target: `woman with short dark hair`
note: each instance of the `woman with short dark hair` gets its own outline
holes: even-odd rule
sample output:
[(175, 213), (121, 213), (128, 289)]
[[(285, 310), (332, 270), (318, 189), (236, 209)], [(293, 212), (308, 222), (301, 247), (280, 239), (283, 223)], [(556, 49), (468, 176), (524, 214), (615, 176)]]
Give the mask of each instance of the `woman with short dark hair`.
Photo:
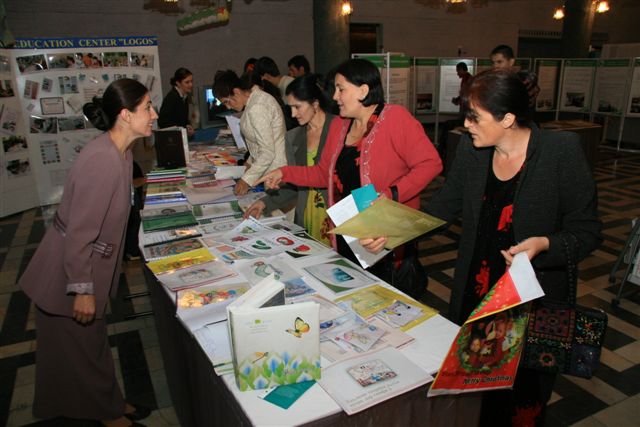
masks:
[[(595, 182), (581, 146), (580, 137), (576, 133), (540, 131), (529, 119), (528, 94), (525, 86), (514, 72), (493, 69), (472, 77), (462, 96), (462, 109), (469, 134), (461, 140), (452, 168), (443, 187), (427, 204), (427, 212), (450, 222), (462, 217), (462, 229), (450, 302), (450, 319), (461, 325), (503, 274), (517, 252), (525, 252), (530, 260), (545, 294), (543, 301), (567, 301), (568, 288), (567, 269), (567, 250), (575, 250), (575, 259), (582, 260), (601, 243), (601, 223), (598, 218)], [(480, 425), (543, 425), (546, 404), (552, 392), (555, 375), (519, 368), (513, 389), (485, 392)], [(373, 252), (377, 252), (386, 239), (362, 239), (362, 244)]]
[[(329, 206), (346, 197), (355, 189), (371, 183), (379, 194), (417, 209), (420, 205), (419, 194), (442, 169), (442, 163), (433, 145), (426, 135), (422, 126), (403, 106), (384, 104), (384, 93), (379, 72), (376, 66), (367, 60), (351, 59), (337, 67), (334, 81), (335, 89), (333, 99), (337, 101), (341, 118), (334, 120), (329, 131), (326, 145), (319, 163), (312, 167), (298, 166), (288, 166), (274, 171), (262, 178), (268, 188), (277, 188), (281, 181), (303, 186), (328, 188), (328, 202)], [(370, 271), (394, 285), (394, 265), (400, 265), (402, 260), (409, 258), (405, 252), (405, 245), (398, 248)], [(340, 254), (353, 260), (355, 256), (342, 237), (338, 236), (334, 244)], [(419, 297), (427, 282), (418, 284), (419, 289), (414, 293)], [(415, 243), (406, 247), (411, 256), (415, 255)]]
[(148, 90), (140, 83), (131, 79), (118, 79), (108, 86), (102, 99), (94, 98), (93, 102), (84, 106), (83, 110), (95, 127), (106, 132), (84, 146), (70, 170), (58, 210), (54, 217), (53, 226), (48, 230), (18, 284), (35, 304), (37, 337), (34, 415), (39, 418), (65, 417), (98, 420), (107, 426), (121, 426), (140, 425), (131, 422), (146, 417), (150, 411), (125, 403), (118, 385), (108, 337), (105, 312), (109, 297), (115, 297), (118, 289), (125, 230), (131, 206), (132, 158), (131, 146), (138, 138), (151, 136), (153, 123), (158, 117), (151, 104)]
[[(288, 165), (312, 166), (318, 163), (325, 145), (330, 125), (335, 116), (327, 112), (327, 100), (316, 75), (308, 74), (293, 80), (286, 90), (287, 99), (292, 111), (291, 116), (297, 120), (299, 126), (288, 131), (285, 136), (285, 146)], [(326, 212), (327, 190), (311, 187), (287, 185), (255, 202), (246, 210), (245, 217), (253, 216), (258, 219), (263, 213), (270, 214), (277, 209), (285, 211), (294, 205), (295, 211), (295, 223), (305, 228), (310, 235), (325, 244), (330, 245), (328, 230), (330, 222)]]
[(285, 144), (285, 131), (284, 116), (281, 108), (276, 99), (251, 82), (250, 76), (246, 74), (240, 79), (233, 70), (217, 71), (214, 80), (213, 89), (220, 101), (233, 110), (243, 112), (240, 122), (240, 129), (247, 145), (250, 156), (247, 161), (248, 166), (243, 176), (236, 184), (234, 192), (238, 195), (243, 195), (247, 193), (250, 187), (257, 185), (256, 181), (266, 173), (281, 166), (286, 165)]
[(190, 122), (189, 105), (192, 103), (190, 98), (193, 91), (193, 76), (192, 72), (182, 66), (176, 70), (170, 81), (172, 88), (167, 94), (163, 100), (159, 115), (158, 122), (159, 128), (163, 128), (177, 126), (186, 128), (188, 136), (191, 137), (195, 132)]

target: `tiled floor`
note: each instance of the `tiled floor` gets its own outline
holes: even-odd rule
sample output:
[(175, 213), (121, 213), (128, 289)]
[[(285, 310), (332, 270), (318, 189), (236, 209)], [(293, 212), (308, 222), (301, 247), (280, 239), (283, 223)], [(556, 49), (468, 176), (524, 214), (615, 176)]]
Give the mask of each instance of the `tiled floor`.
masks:
[[(640, 155), (623, 154), (617, 157), (610, 151), (603, 151), (595, 172), (599, 190), (599, 209), (605, 228), (605, 243), (580, 265), (579, 304), (604, 308), (609, 314), (609, 325), (600, 368), (593, 379), (586, 380), (570, 377), (559, 377), (550, 405), (547, 426), (618, 427), (640, 425), (640, 292), (622, 299), (618, 308), (613, 309), (609, 303), (618, 290), (608, 282), (608, 275), (629, 233), (631, 218), (640, 216)], [(43, 234), (52, 209), (34, 209), (0, 220), (0, 425), (79, 426), (96, 424), (66, 420), (43, 421), (34, 419), (31, 413), (33, 394), (35, 337), (33, 308), (27, 298), (14, 284), (26, 266)], [(128, 319), (130, 315), (150, 310), (148, 297), (122, 299), (125, 295), (144, 291), (146, 287), (139, 261), (126, 263), (118, 299), (112, 303), (108, 319), (111, 344), (121, 386), (130, 401), (154, 408), (151, 417), (143, 422), (149, 426), (179, 426), (171, 405), (153, 317), (147, 316)], [(421, 256), (430, 273), (430, 282), (425, 302), (446, 314), (460, 227), (455, 225), (443, 233), (421, 243)], [(438, 184), (440, 180), (425, 191), (425, 201)], [(631, 284), (627, 290), (635, 290)]]

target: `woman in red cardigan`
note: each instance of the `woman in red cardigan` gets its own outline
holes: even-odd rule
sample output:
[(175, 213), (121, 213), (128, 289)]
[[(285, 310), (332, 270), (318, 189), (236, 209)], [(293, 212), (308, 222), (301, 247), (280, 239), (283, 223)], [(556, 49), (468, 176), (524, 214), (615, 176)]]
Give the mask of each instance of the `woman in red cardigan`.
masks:
[[(291, 183), (298, 186), (328, 188), (329, 207), (349, 194), (352, 190), (372, 183), (380, 196), (387, 197), (415, 208), (420, 206), (419, 194), (441, 171), (442, 164), (437, 152), (418, 121), (402, 106), (385, 104), (380, 74), (376, 66), (367, 60), (351, 58), (336, 69), (334, 99), (338, 104), (341, 116), (332, 122), (320, 162), (313, 166), (286, 166), (268, 173), (258, 182), (264, 182), (267, 188), (278, 188), (281, 182)], [(387, 256), (370, 271), (392, 284), (390, 267), (395, 259), (397, 268), (405, 255), (413, 255), (401, 248), (396, 249), (394, 256)], [(333, 244), (340, 254), (353, 260), (354, 255), (339, 235)], [(414, 244), (406, 249), (415, 250)]]

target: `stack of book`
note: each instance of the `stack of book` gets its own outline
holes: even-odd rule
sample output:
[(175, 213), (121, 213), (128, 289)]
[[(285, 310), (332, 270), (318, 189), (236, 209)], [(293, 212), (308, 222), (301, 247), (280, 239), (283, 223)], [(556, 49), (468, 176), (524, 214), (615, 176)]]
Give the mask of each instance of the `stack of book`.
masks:
[(146, 183), (175, 182), (184, 182), (186, 178), (186, 174), (187, 172), (186, 168), (178, 168), (174, 169), (156, 169), (149, 172), (146, 177)]

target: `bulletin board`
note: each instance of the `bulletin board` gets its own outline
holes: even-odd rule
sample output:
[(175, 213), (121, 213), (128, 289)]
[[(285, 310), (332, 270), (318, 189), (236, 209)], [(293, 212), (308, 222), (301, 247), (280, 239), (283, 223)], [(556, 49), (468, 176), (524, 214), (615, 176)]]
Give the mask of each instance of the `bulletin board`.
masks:
[(83, 116), (82, 107), (95, 96), (100, 97), (111, 82), (121, 78), (132, 78), (141, 82), (150, 90), (152, 103), (158, 107), (162, 100), (158, 49), (156, 36), (129, 36), (131, 37), (17, 39), (15, 49), (0, 49), (0, 132), (3, 144), (0, 160), (2, 171), (0, 175), (0, 196), (4, 201), (0, 209), (0, 217), (41, 205), (55, 204), (60, 201), (65, 180), (74, 160), (85, 145), (101, 133)]

